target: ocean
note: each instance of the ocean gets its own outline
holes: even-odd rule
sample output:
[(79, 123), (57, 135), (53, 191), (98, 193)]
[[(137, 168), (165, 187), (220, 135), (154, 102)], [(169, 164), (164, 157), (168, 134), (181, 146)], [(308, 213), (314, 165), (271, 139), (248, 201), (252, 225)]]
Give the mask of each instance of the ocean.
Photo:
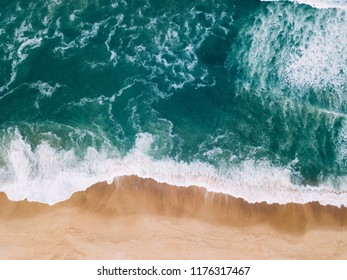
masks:
[(347, 205), (347, 0), (256, 1), (222, 0), (181, 1), (177, 0), (0, 0), (0, 188), (12, 201), (25, 199), (51, 204), (68, 199), (72, 194), (100, 181), (111, 182), (120, 176), (135, 175), (182, 187), (194, 185), (245, 199), (250, 202), (284, 203), (317, 201), (324, 205)]

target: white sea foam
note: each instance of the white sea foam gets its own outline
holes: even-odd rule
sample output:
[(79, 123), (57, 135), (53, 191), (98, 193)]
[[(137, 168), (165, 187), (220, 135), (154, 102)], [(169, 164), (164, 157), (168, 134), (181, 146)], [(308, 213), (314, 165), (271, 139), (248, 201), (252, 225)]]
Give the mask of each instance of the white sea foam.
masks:
[[(243, 45), (235, 53), (231, 54), (231, 61), (236, 55), (236, 59), (246, 76), (239, 85), (244, 89), (250, 89), (264, 99), (264, 94), (269, 93), (272, 98), (286, 99), (288, 102), (307, 101), (313, 89), (317, 101), (332, 110), (338, 111), (344, 108), (347, 103), (346, 89), (347, 85), (347, 12), (343, 10), (317, 10), (313, 12), (298, 6), (288, 5), (270, 5), (259, 14), (252, 25), (247, 26), (241, 31), (240, 39)], [(240, 88), (238, 92), (243, 92)]]
[(56, 90), (57, 89), (61, 87), (62, 86), (58, 83), (57, 83), (53, 86), (52, 87), (49, 83), (41, 82), (43, 81), (39, 81), (30, 85), (30, 88), (34, 88), (38, 90), (42, 95), (47, 97), (51, 97)]
[(37, 96), (35, 103), (34, 103), (36, 108), (39, 108), (39, 100), (43, 98), (44, 97), (51, 97), (55, 92), (55, 91), (61, 87), (63, 86), (58, 83), (54, 84), (53, 86), (48, 83), (44, 82), (43, 82), (39, 80), (38, 82), (30, 84), (29, 86), (30, 88), (38, 90), (40, 94), (41, 95)]
[[(27, 198), (31, 201), (39, 201), (51, 204), (64, 200), (70, 197), (72, 193), (85, 189), (93, 183), (106, 180), (111, 181), (116, 177), (124, 175), (135, 175), (145, 178), (152, 178), (158, 181), (180, 186), (196, 185), (205, 187), (211, 191), (220, 192), (243, 198), (250, 202), (257, 202), (266, 201), (270, 203), (283, 203), (294, 202), (303, 203), (311, 201), (318, 201), (323, 204), (339, 205), (347, 205), (347, 190), (343, 189), (335, 190), (328, 181), (317, 187), (307, 187), (297, 185), (291, 181), (291, 172), (289, 168), (276, 167), (267, 162), (246, 161), (239, 165), (221, 170), (217, 170), (209, 164), (197, 161), (189, 163), (176, 161), (169, 159), (154, 160), (149, 154), (154, 139), (152, 135), (143, 133), (139, 134), (134, 148), (123, 158), (115, 153), (111, 157), (109, 151), (105, 150), (98, 151), (94, 148), (90, 147), (83, 158), (78, 158), (74, 150), (56, 150), (43, 140), (34, 150), (22, 137), (17, 129), (9, 142), (7, 150), (1, 151), (2, 157), (1, 162), (5, 162), (5, 166), (0, 167), (0, 190), (6, 192), (10, 199), (17, 200)], [(339, 178), (345, 181), (347, 178)]]
[[(34, 30), (30, 21), (30, 17), (21, 22), (20, 26), (14, 30), (14, 34), (6, 33), (7, 37), (6, 41), (9, 42), (6, 44), (5, 53), (6, 54), (3, 58), (4, 61), (10, 61), (11, 65), (11, 69), (10, 78), (5, 84), (0, 87), (0, 92), (2, 92), (9, 89), (16, 79), (17, 75), (17, 69), (22, 62), (28, 57), (33, 49), (40, 47), (44, 38), (47, 38), (48, 26), (41, 30)], [(11, 90), (4, 94), (8, 95)]]
[[(53, 49), (54, 52), (59, 52), (63, 55), (69, 50), (79, 48), (83, 48), (87, 47), (91, 39), (95, 38), (99, 33), (100, 27), (105, 26), (112, 17), (106, 19), (99, 22), (96, 22), (92, 24), (83, 22), (79, 23), (76, 27), (80, 34), (73, 39), (69, 41), (65, 38), (64, 34), (61, 30), (61, 20), (59, 17), (55, 22), (56, 28), (53, 38), (61, 38), (61, 44)], [(73, 13), (81, 11), (77, 10)]]
[[(154, 80), (159, 77), (166, 82), (167, 88), (164, 90), (172, 93), (172, 90), (183, 88), (186, 84), (198, 84), (199, 86), (208, 86), (214, 84), (214, 79), (209, 74), (205, 66), (199, 62), (197, 51), (201, 45), (207, 38), (215, 33), (222, 32), (229, 32), (232, 24), (233, 20), (231, 15), (232, 11), (224, 12), (225, 7), (219, 6), (210, 13), (206, 13), (196, 10), (195, 8), (187, 9), (180, 14), (171, 14), (170, 12), (158, 15), (154, 17), (142, 17), (138, 15), (149, 14), (150, 5), (147, 4), (139, 8), (138, 13), (125, 16), (122, 14), (116, 15), (117, 23), (112, 22), (110, 32), (105, 44), (110, 55), (110, 60), (114, 65), (121, 60), (136, 67), (140, 67), (144, 69), (148, 72), (149, 80)], [(143, 40), (142, 34), (148, 34), (153, 38), (151, 41)], [(124, 40), (121, 38), (129, 38), (129, 40)], [(202, 16), (206, 19), (201, 21)], [(122, 50), (127, 49), (126, 53)]]
[(343, 11), (338, 11), (333, 13), (331, 12), (318, 13), (314, 21), (309, 28), (305, 28), (305, 32), (310, 33), (310, 36), (305, 36), (302, 41), (300, 46), (290, 53), (288, 60), (284, 64), (285, 67), (282, 73), (284, 79), (288, 81), (291, 87), (297, 88), (300, 90), (310, 88), (316, 90), (329, 90), (330, 94), (329, 99), (331, 108), (337, 108), (346, 101), (345, 91), (347, 88), (347, 12)]
[(340, 130), (336, 141), (337, 141), (336, 145), (338, 148), (337, 155), (337, 159), (336, 159), (340, 166), (341, 166), (346, 169), (347, 165), (347, 123), (346, 118), (345, 118), (342, 124), (342, 128)]
[(23, 50), (26, 49), (33, 49), (39, 47), (41, 44), (42, 38), (33, 38), (25, 41), (20, 45), (17, 51), (17, 54), (20, 60), (21, 61), (25, 59), (28, 55), (27, 53), (23, 53)]
[(54, 9), (59, 6), (62, 2), (62, 0), (51, 0), (49, 4), (47, 6), (48, 10), (50, 13), (54, 12)]
[(343, 9), (347, 10), (347, 1), (345, 0), (260, 0), (263, 2), (281, 2), (285, 1), (289, 2), (293, 2), (301, 4), (309, 5), (315, 8), (325, 9), (332, 8), (336, 8)]

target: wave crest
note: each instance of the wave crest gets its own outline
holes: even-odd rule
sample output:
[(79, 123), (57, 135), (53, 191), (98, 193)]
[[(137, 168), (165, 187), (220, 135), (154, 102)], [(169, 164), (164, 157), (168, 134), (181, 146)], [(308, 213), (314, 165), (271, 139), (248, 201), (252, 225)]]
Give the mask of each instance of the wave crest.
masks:
[[(38, 201), (53, 204), (68, 199), (74, 192), (82, 190), (97, 182), (107, 180), (111, 182), (115, 178), (126, 175), (134, 175), (144, 178), (151, 178), (159, 182), (185, 187), (194, 185), (204, 187), (209, 191), (218, 192), (231, 195), (235, 197), (241, 197), (250, 202), (286, 203), (291, 202), (304, 203), (312, 201), (317, 201), (324, 205), (328, 204), (338, 206), (347, 205), (347, 190), (342, 188), (337, 191), (334, 187), (336, 180), (324, 181), (318, 188), (299, 185), (292, 180), (292, 170), (288, 167), (277, 167), (266, 161), (256, 162), (252, 160), (248, 160), (243, 163), (218, 169), (207, 163), (195, 161), (189, 163), (176, 161), (169, 158), (155, 159), (150, 156), (152, 143), (156, 137), (147, 133), (140, 133), (132, 150), (123, 156), (111, 151), (112, 147), (105, 147), (99, 149), (88, 147), (82, 158), (77, 150), (58, 150), (54, 148), (47, 142), (43, 141), (34, 148), (25, 140), (17, 130), (10, 140), (5, 143), (5, 150), (1, 150), (0, 167), (0, 191), (4, 191), (13, 200), (21, 200), (26, 198), (31, 201)], [(347, 179), (341, 176), (339, 185), (343, 186)]]
[(343, 0), (260, 0), (263, 2), (284, 2), (284, 1), (297, 3), (299, 4), (303, 4), (311, 6), (315, 8), (325, 9), (332, 8), (347, 9), (347, 1)]

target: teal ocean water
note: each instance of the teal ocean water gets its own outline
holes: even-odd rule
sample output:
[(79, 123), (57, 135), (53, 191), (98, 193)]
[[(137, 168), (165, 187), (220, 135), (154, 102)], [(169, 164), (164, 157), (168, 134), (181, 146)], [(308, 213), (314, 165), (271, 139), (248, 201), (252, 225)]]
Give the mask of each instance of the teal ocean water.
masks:
[(13, 200), (25, 199), (53, 203), (66, 199), (74, 192), (85, 189), (94, 183), (132, 174), (179, 186), (197, 185), (245, 199), (251, 202), (263, 201), (280, 203), (318, 201), (324, 204), (347, 205), (347, 0), (265, 1), (217, 0), (180, 1), (176, 0), (0, 0), (0, 188)]

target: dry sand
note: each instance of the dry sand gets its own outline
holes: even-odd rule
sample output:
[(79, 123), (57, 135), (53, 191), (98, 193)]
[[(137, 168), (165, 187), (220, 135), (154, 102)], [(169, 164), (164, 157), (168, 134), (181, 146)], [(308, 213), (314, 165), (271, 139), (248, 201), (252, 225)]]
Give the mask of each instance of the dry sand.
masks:
[(310, 203), (304, 205), (294, 204), (279, 205), (262, 203), (250, 204), (242, 200), (226, 195), (208, 192), (203, 188), (194, 187), (182, 188), (158, 183), (153, 180), (132, 176), (118, 178), (113, 184), (99, 183), (82, 192), (75, 193), (69, 200), (50, 206), (41, 203), (24, 201), (18, 202), (9, 201), (4, 193), (0, 193), (0, 259), (347, 259), (347, 209)]

